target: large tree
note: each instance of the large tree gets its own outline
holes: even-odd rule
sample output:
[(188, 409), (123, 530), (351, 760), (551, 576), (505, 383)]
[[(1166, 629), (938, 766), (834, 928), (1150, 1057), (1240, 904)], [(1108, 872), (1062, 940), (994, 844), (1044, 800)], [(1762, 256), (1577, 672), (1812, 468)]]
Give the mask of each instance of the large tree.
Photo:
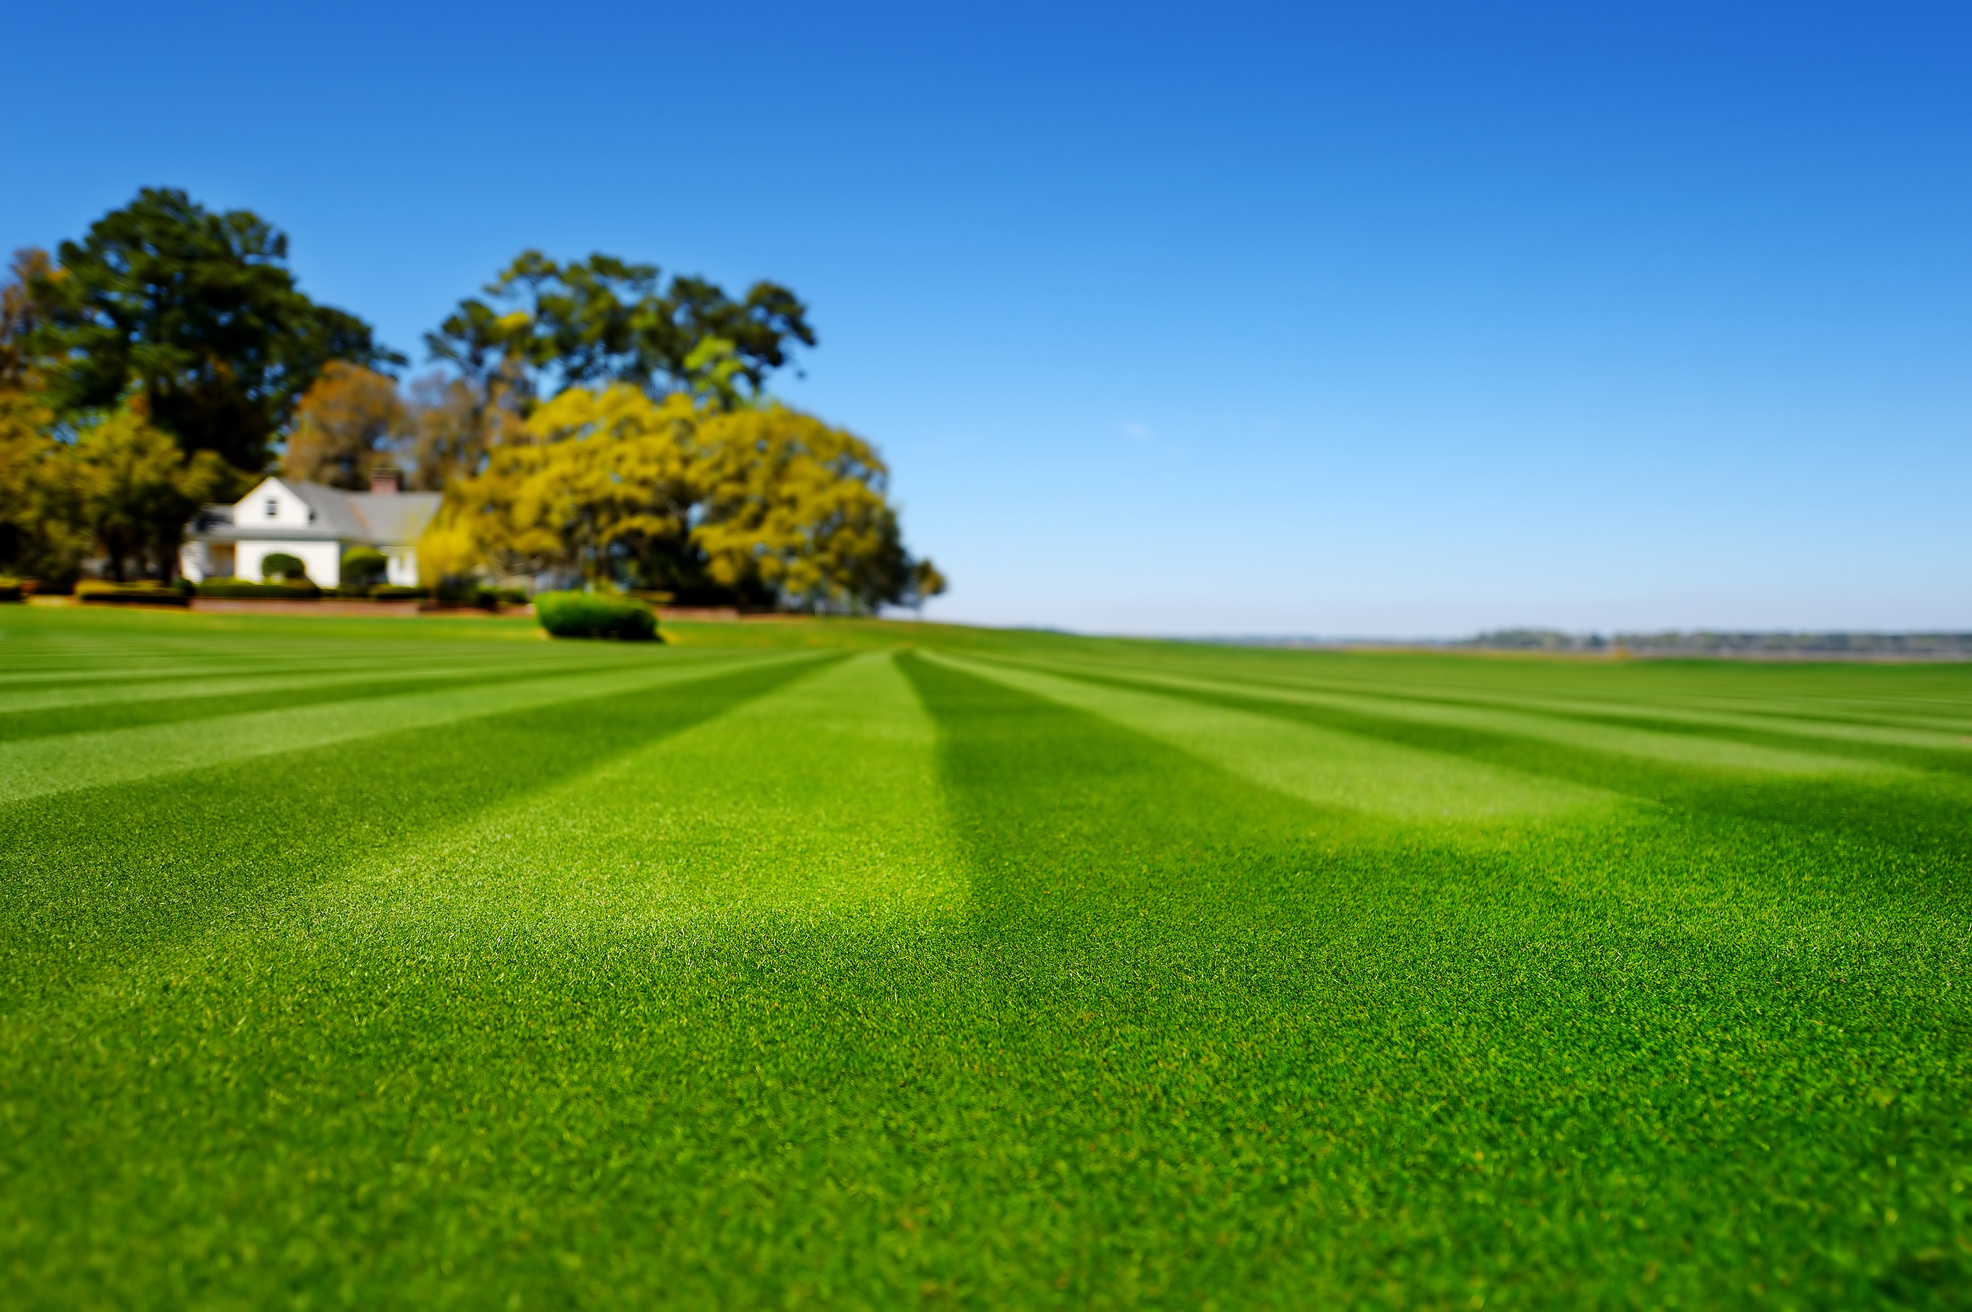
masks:
[(707, 279), (679, 275), (663, 286), (658, 268), (601, 254), (563, 264), (529, 249), (482, 289), (486, 299), (467, 298), (426, 341), (433, 358), (450, 364), (491, 394), (506, 390), (521, 407), (573, 387), (628, 383), (654, 395), (678, 389), (729, 402), (739, 397), (738, 384), (756, 395), (771, 372), (789, 364), (793, 347), (817, 343), (805, 306), (788, 288), (762, 280), (738, 300)]
[(539, 407), (491, 455), (482, 474), (449, 487), (440, 516), (419, 551), (429, 573), (571, 573), (592, 583), (655, 587), (693, 601), (869, 613), (886, 604), (913, 604), (945, 586), (935, 567), (908, 556), (884, 488), (886, 470), (874, 450), (854, 435), (775, 404), (724, 411), (711, 402), (676, 394), (655, 401), (639, 389), (618, 383), (606, 389), (572, 388)]
[(0, 390), (11, 393), (29, 390), (33, 386), (31, 341), (45, 318), (47, 307), (44, 299), (37, 298), (36, 289), (46, 286), (53, 266), (46, 251), (36, 248), (22, 248), (15, 252), (9, 267), (9, 277), (0, 287)]
[(398, 450), (408, 444), (415, 421), (393, 378), (345, 361), (332, 361), (298, 402), (282, 460), (282, 473), (292, 478), (355, 490), (367, 489), (374, 466), (398, 464)]
[(62, 447), (62, 458), (77, 471), (77, 523), (90, 535), (112, 578), (121, 582), (135, 569), (167, 580), (174, 576), (185, 524), (204, 502), (240, 495), (239, 473), (210, 450), (187, 456), (168, 434), (148, 423), (140, 400), (136, 399), (82, 430), (75, 445)]
[(28, 282), (36, 304), (47, 306), (45, 318), (28, 336), (49, 402), (65, 417), (112, 408), (133, 390), (143, 397), (149, 422), (168, 433), (187, 451), (212, 451), (239, 468), (260, 469), (267, 463), (270, 438), (288, 422), (295, 403), (332, 359), (371, 365), (399, 360), (378, 345), (368, 324), (343, 311), (317, 304), (300, 291), (287, 264), (288, 238), (249, 210), (212, 213), (179, 190), (144, 188), (131, 204), (96, 221), (82, 241), (61, 243), (57, 267), (36, 272)]

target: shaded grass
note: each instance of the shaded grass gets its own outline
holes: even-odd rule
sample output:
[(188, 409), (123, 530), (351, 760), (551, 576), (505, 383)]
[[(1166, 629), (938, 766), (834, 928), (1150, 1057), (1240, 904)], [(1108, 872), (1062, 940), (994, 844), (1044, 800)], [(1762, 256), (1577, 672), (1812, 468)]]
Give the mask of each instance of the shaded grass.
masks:
[[(1488, 681), (1508, 700), (1539, 678), (1472, 662), (1233, 653), (985, 634), (960, 664), (884, 652), (885, 629), (816, 625), (807, 636), (870, 652), (846, 661), (732, 662), (706, 647), (704, 676), (134, 781), (0, 808), (0, 1260), (18, 1305), (1021, 1306), (1600, 1305), (1958, 1306), (1972, 1282), (1964, 832), (1948, 810), (1956, 779), (1903, 766), (1870, 784), (1701, 767), (1464, 725), (1144, 683), (1145, 664), (1186, 676), (1411, 682), (1423, 697)], [(1449, 820), (1367, 803), (1352, 768), (1399, 792), (1420, 777), (1606, 793), (1627, 801), (1580, 811), (1496, 807)], [(1900, 697), (1878, 670), (1761, 685), (1756, 672), (1681, 670), (1640, 682), (1557, 679), (1604, 697)], [(1108, 664), (1106, 714), (983, 674), (978, 657), (1068, 652)], [(321, 648), (374, 653), (380, 634), (305, 620)], [(123, 629), (53, 633), (88, 659), (114, 663)], [(234, 630), (159, 659), (213, 665)], [(1908, 686), (1938, 702), (1965, 688), (1932, 673)], [(600, 657), (547, 647), (578, 682)]]

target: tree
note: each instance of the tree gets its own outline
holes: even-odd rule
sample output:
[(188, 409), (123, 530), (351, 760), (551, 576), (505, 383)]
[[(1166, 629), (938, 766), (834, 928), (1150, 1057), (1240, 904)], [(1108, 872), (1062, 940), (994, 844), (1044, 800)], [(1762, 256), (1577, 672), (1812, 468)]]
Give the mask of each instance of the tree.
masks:
[(478, 562), (501, 574), (555, 572), (575, 573), (591, 584), (608, 581), (655, 540), (684, 540), (690, 533), (689, 430), (697, 415), (691, 401), (681, 396), (655, 401), (636, 389), (620, 385), (599, 393), (575, 388), (537, 410), (514, 440), (493, 451), (483, 474), (449, 490), (433, 541), (421, 559), (437, 574), (454, 574)]
[(493, 450), (483, 473), (448, 488), (445, 503), (420, 549), (421, 565), (433, 576), (488, 570), (496, 574), (558, 572), (578, 575), (593, 585), (638, 584), (691, 595), (689, 599), (868, 614), (885, 604), (912, 604), (944, 587), (935, 567), (909, 557), (884, 489), (886, 470), (873, 449), (856, 436), (779, 405), (726, 411), (678, 393), (656, 401), (638, 389), (619, 383), (601, 391), (574, 387), (534, 411), (509, 440)]
[(54, 271), (47, 252), (37, 248), (24, 248), (16, 251), (9, 267), (10, 279), (0, 286), (0, 391), (17, 392), (31, 390), (36, 383), (31, 374), (32, 357), (29, 344), (32, 336), (40, 327), (48, 312), (45, 290)]
[(288, 477), (353, 490), (367, 489), (373, 466), (394, 464), (398, 447), (405, 445), (413, 430), (413, 415), (399, 394), (396, 381), (370, 369), (343, 361), (331, 361), (297, 404), (281, 467)]
[(168, 579), (173, 576), (185, 525), (201, 504), (238, 493), (239, 474), (210, 450), (186, 456), (168, 434), (150, 424), (137, 400), (82, 430), (70, 456), (78, 473), (76, 519), (91, 536), (114, 580), (125, 581), (133, 565)]
[(412, 431), (408, 441), (399, 445), (409, 470), (408, 486), (434, 492), (480, 472), (491, 450), (500, 442), (512, 412), (489, 396), (484, 386), (471, 378), (434, 373), (416, 381), (411, 388)]
[(91, 543), (82, 526), (81, 478), (71, 448), (49, 435), (53, 417), (30, 393), (0, 389), (0, 572), (64, 584), (75, 577)]
[(211, 451), (243, 470), (264, 468), (270, 437), (288, 421), (295, 403), (333, 359), (364, 365), (402, 361), (375, 343), (370, 326), (344, 311), (316, 304), (299, 290), (287, 266), (287, 238), (249, 210), (212, 214), (179, 190), (145, 188), (131, 204), (96, 221), (82, 242), (61, 243), (58, 267), (35, 272), (26, 284), (48, 313), (25, 338), (55, 411), (72, 420), (116, 406), (133, 387), (143, 398), (150, 423), (173, 436), (186, 451)]
[(698, 431), (702, 518), (693, 538), (706, 556), (711, 578), (738, 591), (762, 585), (790, 609), (871, 613), (884, 604), (914, 604), (914, 584), (941, 577), (926, 562), (923, 574), (904, 548), (896, 516), (886, 497), (887, 468), (869, 445), (852, 434), (784, 406), (772, 405), (709, 415)]
[[(738, 382), (757, 395), (770, 372), (788, 364), (793, 344), (813, 346), (817, 340), (803, 303), (787, 288), (763, 280), (736, 302), (718, 284), (696, 277), (676, 277), (661, 291), (659, 268), (600, 254), (563, 265), (531, 249), (524, 252), (482, 290), (489, 301), (468, 297), (426, 341), (433, 359), (449, 363), (493, 397), (506, 388), (521, 409), (569, 388), (628, 383), (654, 395), (673, 390), (703, 391), (708, 370), (731, 361), (713, 395), (736, 395)], [(712, 358), (697, 353), (709, 338), (724, 343), (723, 352)]]

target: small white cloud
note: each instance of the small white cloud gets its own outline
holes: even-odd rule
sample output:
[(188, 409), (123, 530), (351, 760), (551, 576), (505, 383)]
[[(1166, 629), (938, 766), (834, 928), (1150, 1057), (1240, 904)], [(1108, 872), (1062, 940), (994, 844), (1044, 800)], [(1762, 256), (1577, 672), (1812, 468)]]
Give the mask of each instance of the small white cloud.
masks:
[(1127, 420), (1120, 425), (1120, 431), (1122, 435), (1131, 440), (1141, 442), (1148, 442), (1154, 440), (1155, 435), (1152, 429), (1147, 425), (1135, 420)]

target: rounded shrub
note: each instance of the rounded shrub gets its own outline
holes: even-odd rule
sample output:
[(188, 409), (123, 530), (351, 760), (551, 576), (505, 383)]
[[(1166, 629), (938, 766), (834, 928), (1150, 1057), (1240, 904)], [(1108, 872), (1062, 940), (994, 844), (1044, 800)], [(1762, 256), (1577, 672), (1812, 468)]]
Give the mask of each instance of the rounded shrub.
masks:
[(344, 585), (373, 585), (385, 582), (388, 563), (387, 557), (381, 552), (370, 546), (354, 546), (344, 553), (341, 560), (341, 572)]
[(305, 564), (300, 558), (288, 553), (277, 552), (268, 554), (262, 561), (262, 577), (265, 582), (307, 580)]
[(657, 617), (646, 604), (633, 599), (582, 592), (563, 591), (537, 594), (534, 601), (537, 618), (546, 632), (559, 637), (610, 638), (619, 640), (646, 641), (656, 639)]

